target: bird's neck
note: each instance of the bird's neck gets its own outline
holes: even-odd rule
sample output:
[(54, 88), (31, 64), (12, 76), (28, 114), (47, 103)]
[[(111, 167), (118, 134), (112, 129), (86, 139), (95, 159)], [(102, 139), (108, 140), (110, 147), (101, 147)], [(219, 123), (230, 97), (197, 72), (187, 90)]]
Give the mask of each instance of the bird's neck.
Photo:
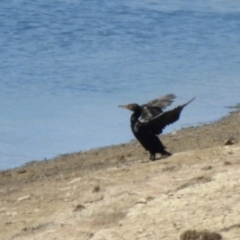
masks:
[(139, 134), (139, 129), (140, 131), (139, 124), (139, 119), (141, 115), (141, 112), (134, 112), (131, 117), (131, 128), (133, 133), (138, 140)]
[(138, 120), (141, 115), (141, 110), (137, 110), (139, 111), (136, 111), (132, 114), (131, 119), (131, 124), (136, 124), (134, 123), (138, 122)]

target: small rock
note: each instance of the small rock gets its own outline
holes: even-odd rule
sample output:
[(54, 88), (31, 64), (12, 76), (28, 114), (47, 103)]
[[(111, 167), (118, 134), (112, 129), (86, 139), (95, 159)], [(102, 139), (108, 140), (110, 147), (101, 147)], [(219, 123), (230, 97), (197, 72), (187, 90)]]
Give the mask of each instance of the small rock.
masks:
[(145, 199), (148, 201), (152, 201), (155, 197), (149, 196)]
[(226, 139), (224, 143), (224, 145), (231, 145), (235, 143), (230, 139)]
[(100, 190), (100, 186), (98, 185), (96, 185), (93, 189), (92, 193), (93, 192), (99, 192)]
[(141, 199), (137, 201), (136, 204), (147, 204), (147, 200), (145, 199)]
[(74, 211), (81, 211), (86, 208), (85, 207), (85, 206), (81, 204), (78, 204), (74, 209)]
[(225, 160), (224, 165), (230, 165), (233, 164), (229, 161), (226, 161)]
[(21, 174), (26, 173), (28, 171), (25, 169), (20, 169), (16, 171), (18, 172), (16, 173)]

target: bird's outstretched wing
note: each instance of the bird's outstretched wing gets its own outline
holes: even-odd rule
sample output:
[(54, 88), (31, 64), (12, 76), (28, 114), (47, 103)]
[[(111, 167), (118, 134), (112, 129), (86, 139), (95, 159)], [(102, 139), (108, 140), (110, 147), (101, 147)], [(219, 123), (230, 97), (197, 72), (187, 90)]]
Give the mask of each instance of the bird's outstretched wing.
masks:
[(166, 126), (171, 124), (175, 122), (179, 119), (182, 109), (191, 102), (196, 98), (194, 98), (192, 99), (186, 103), (175, 108), (173, 110), (167, 111), (152, 119), (151, 118), (148, 122), (142, 123), (146, 126), (143, 127), (146, 128), (154, 134), (156, 134), (158, 135), (162, 133), (162, 131)]
[(166, 95), (157, 99), (152, 100), (148, 102), (148, 103), (141, 106), (142, 108), (142, 114), (140, 120), (142, 122), (146, 122), (153, 118), (157, 116), (164, 111), (161, 111), (172, 103), (176, 96), (173, 94), (169, 94), (167, 95)]

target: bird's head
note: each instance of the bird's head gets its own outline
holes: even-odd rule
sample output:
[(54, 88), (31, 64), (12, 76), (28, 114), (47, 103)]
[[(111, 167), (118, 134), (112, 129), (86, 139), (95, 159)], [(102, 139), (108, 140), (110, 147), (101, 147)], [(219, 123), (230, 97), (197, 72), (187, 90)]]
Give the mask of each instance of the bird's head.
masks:
[(141, 107), (137, 104), (135, 103), (131, 104), (123, 105), (119, 105), (119, 107), (121, 107), (125, 108), (134, 112), (138, 111)]

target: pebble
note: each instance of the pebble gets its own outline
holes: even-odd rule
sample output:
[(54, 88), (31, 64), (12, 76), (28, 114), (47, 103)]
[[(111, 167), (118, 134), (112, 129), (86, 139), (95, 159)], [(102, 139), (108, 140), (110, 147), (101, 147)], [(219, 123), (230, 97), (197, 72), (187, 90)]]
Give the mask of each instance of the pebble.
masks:
[(235, 143), (231, 140), (231, 139), (227, 139), (224, 141), (224, 145), (231, 145)]
[(86, 208), (85, 207), (85, 206), (81, 204), (79, 204), (75, 207), (74, 211), (81, 211)]
[(101, 186), (97, 185), (93, 188), (92, 192), (94, 193), (95, 192), (99, 192), (100, 191), (100, 187)]
[(147, 204), (147, 200), (145, 199), (141, 199), (137, 201), (136, 204)]

